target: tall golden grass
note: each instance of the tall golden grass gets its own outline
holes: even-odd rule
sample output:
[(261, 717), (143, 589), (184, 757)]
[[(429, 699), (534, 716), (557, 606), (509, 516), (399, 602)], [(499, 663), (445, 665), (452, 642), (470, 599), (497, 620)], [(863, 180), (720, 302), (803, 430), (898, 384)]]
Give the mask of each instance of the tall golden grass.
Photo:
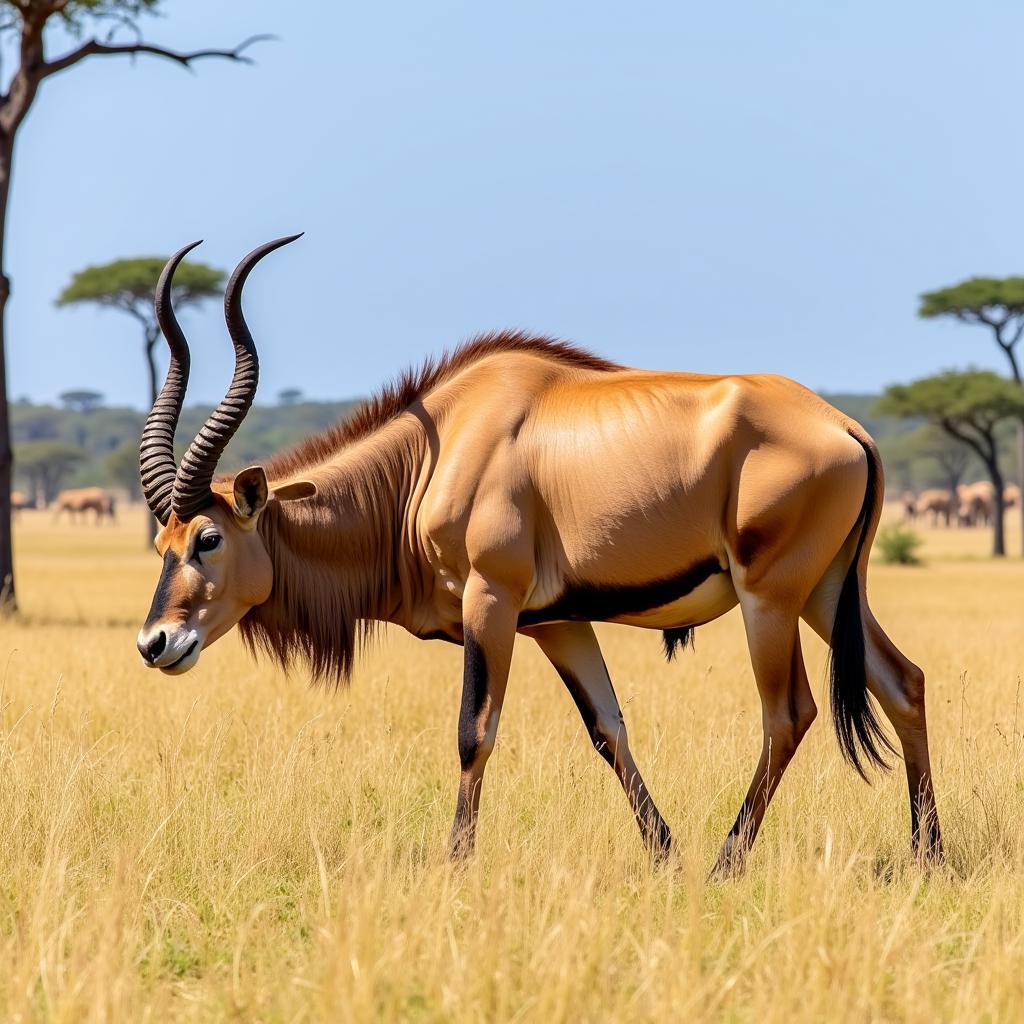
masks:
[[(176, 680), (142, 670), (133, 645), (159, 566), (143, 548), (141, 515), (128, 511), (117, 527), (54, 525), (45, 513), (26, 514), (16, 528), (23, 615), (0, 630), (0, 1017), (9, 1021), (606, 1020), (855, 1021), (1018, 1020), (1024, 1010), (1024, 715), (1020, 697), (1024, 647), (1024, 562), (988, 562), (984, 532), (927, 530), (924, 568), (873, 567), (871, 603), (897, 643), (925, 668), (937, 787), (949, 864), (925, 874), (909, 854), (907, 801), (901, 767), (867, 787), (842, 763), (826, 713), (818, 718), (776, 797), (744, 878), (708, 884), (704, 878), (739, 805), (759, 749), (759, 710), (737, 613), (698, 630), (696, 651), (666, 666), (656, 634), (617, 628), (600, 630), (638, 760), (676, 836), (669, 865), (651, 867), (614, 776), (590, 748), (562, 685), (527, 640), (519, 643), (497, 750), (487, 772), (477, 856), (463, 868), (445, 864), (444, 846), (454, 800), (460, 651), (391, 631), (363, 663), (350, 690), (327, 694), (251, 661), (231, 636), (206, 653), (195, 673)], [(809, 635), (804, 643), (822, 707), (823, 645)]]

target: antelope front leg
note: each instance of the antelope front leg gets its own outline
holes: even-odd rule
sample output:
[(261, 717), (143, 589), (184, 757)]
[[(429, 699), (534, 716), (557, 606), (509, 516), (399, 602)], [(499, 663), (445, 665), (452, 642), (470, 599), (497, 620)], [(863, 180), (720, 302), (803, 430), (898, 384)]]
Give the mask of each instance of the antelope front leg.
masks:
[(463, 600), (464, 656), (463, 688), (458, 731), (458, 743), (461, 771), (455, 815), (449, 845), (449, 858), (460, 859), (471, 853), (474, 847), (476, 826), (484, 768), (493, 748), (506, 687), (518, 616), (518, 606), (507, 594), (476, 575), (467, 582)]

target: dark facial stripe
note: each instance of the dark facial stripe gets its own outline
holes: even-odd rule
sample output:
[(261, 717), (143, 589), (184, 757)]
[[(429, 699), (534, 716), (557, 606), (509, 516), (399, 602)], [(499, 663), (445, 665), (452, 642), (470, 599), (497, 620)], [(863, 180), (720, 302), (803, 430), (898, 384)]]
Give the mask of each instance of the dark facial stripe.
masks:
[(543, 609), (523, 611), (518, 618), (520, 627), (556, 621), (607, 621), (627, 615), (649, 611), (669, 604), (689, 594), (712, 576), (726, 572), (715, 557), (710, 557), (676, 575), (641, 584), (617, 585), (571, 584), (553, 604)]
[(163, 560), (163, 567), (156, 588), (150, 610), (143, 629), (149, 629), (164, 617), (167, 605), (171, 598), (173, 589), (172, 576), (179, 563), (177, 556), (169, 549), (165, 554)]

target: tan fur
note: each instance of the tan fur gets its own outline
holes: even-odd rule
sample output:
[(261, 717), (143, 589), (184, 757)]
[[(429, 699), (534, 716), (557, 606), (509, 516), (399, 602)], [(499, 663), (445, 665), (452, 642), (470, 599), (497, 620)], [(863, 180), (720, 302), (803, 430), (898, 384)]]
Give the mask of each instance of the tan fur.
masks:
[(269, 479), (282, 479), (305, 467), (320, 464), (342, 449), (373, 434), (410, 409), (415, 403), (466, 367), (489, 356), (505, 353), (533, 353), (545, 358), (596, 371), (611, 371), (621, 367), (563, 341), (530, 335), (519, 331), (484, 333), (437, 360), (427, 359), (418, 370), (408, 370), (360, 407), (350, 416), (324, 432), (306, 440), (290, 451), (278, 454), (265, 466)]
[[(592, 635), (565, 632), (571, 619), (604, 619), (665, 630), (700, 625), (741, 604), (764, 710), (765, 749), (720, 865), (733, 865), (756, 832), (768, 801), (815, 710), (799, 650), (798, 619), (804, 614), (828, 638), (840, 588), (862, 533), (870, 544), (882, 508), (881, 469), (876, 449), (863, 429), (809, 391), (783, 377), (658, 373), (621, 368), (560, 343), (513, 334), (484, 337), (386, 391), (351, 420), (266, 463), (266, 506), (238, 494), (259, 494), (259, 475), (220, 479), (209, 518), (223, 534), (222, 549), (187, 592), (168, 580), (169, 602), (183, 601), (185, 622), (210, 621), (207, 645), (237, 621), (249, 646), (267, 650), (285, 666), (304, 658), (315, 678), (342, 679), (351, 671), (359, 639), (379, 621), (394, 622), (420, 637), (443, 637), (465, 645), (467, 669), (460, 738), (463, 772), (452, 844), (457, 852), (472, 838), (483, 768), (494, 741), (516, 628), (535, 636), (564, 677), (579, 673), (576, 695), (602, 716), (596, 734), (607, 737), (614, 693), (595, 667), (601, 659)], [(921, 697), (897, 715), (904, 679), (916, 686), (915, 667), (869, 653), (870, 685), (897, 727), (913, 778), (929, 779)], [(649, 843), (665, 845), (667, 830), (635, 769), (622, 729), (614, 762)], [(195, 573), (188, 546), (201, 526), (172, 517), (158, 539), (173, 578)], [(873, 505), (862, 515), (870, 465), (878, 484)], [(866, 639), (881, 651), (888, 642), (880, 630)], [(932, 817), (935, 803), (916, 794)]]

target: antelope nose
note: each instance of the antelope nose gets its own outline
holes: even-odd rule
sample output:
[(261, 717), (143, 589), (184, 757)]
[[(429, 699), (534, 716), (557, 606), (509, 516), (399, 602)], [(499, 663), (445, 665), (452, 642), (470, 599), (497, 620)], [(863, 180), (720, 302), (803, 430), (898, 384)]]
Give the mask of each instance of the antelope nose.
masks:
[(149, 664), (154, 664), (156, 660), (165, 649), (167, 640), (165, 632), (161, 630), (156, 634), (148, 636), (144, 636), (140, 635), (137, 642), (138, 649), (143, 659)]

